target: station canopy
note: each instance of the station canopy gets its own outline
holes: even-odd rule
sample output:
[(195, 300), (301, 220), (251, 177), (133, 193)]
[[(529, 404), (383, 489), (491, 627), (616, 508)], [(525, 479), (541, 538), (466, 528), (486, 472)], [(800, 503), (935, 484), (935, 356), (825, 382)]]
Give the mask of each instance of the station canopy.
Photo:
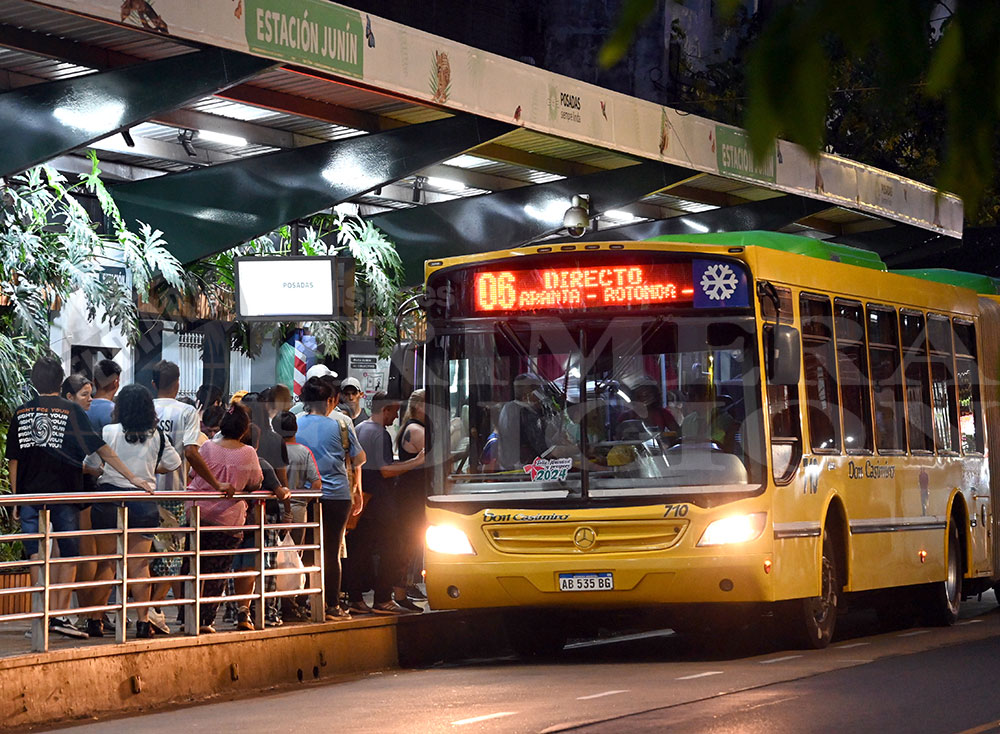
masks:
[(759, 229), (796, 233), (874, 250), (893, 267), (919, 266), (921, 258), (961, 244), (962, 201), (930, 186), (834, 155), (811, 158), (800, 147), (780, 140), (767, 160), (754, 160), (742, 130), (548, 72), (324, 0), (70, 0), (43, 2), (0, 0), (0, 117), (7, 143), (0, 152), (0, 177), (48, 160), (67, 173), (90, 170), (85, 151), (94, 149), (124, 215), (163, 230), (171, 250), (187, 263), (347, 202), (391, 237), (407, 265), (407, 282), (419, 282), (424, 259), (505, 248), (549, 238), (566, 238), (562, 217), (576, 195), (588, 200), (594, 227), (583, 239), (641, 239), (654, 236)]

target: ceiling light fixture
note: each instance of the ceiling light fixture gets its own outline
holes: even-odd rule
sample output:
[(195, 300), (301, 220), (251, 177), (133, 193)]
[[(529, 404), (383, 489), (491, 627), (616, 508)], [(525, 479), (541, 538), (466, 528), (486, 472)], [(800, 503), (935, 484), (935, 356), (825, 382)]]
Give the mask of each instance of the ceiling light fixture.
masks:
[(246, 147), (248, 143), (247, 139), (239, 136), (226, 134), (208, 130), (197, 130), (197, 137), (207, 141), (235, 147)]

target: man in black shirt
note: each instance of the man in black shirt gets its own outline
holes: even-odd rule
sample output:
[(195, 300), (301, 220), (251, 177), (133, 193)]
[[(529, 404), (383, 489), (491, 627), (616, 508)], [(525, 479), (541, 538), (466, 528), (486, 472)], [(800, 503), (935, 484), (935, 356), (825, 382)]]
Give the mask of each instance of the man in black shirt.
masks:
[[(385, 392), (379, 391), (372, 398), (372, 418), (359, 424), (357, 430), (358, 438), (368, 458), (362, 469), (362, 488), (370, 497), (356, 527), (348, 533), (348, 552), (344, 583), (351, 605), (351, 613), (401, 614), (410, 611), (424, 611), (407, 600), (405, 593), (393, 600), (393, 587), (400, 584), (405, 571), (402, 567), (400, 509), (395, 497), (395, 478), (424, 464), (424, 454), (422, 449), (415, 458), (405, 461), (394, 461), (391, 439), (385, 427), (395, 422), (399, 409), (399, 402), (388, 398)], [(373, 608), (363, 601), (363, 591), (374, 588)], [(376, 554), (378, 558), (378, 570), (373, 569)]]
[[(11, 489), (17, 494), (83, 493), (83, 460), (94, 451), (135, 486), (148, 492), (154, 492), (154, 485), (137, 478), (95, 431), (87, 415), (81, 407), (58, 396), (64, 376), (61, 362), (53, 357), (42, 357), (32, 366), (31, 381), (39, 395), (17, 409), (8, 429), (5, 456), (8, 460)], [(24, 505), (19, 512), (22, 532), (28, 534), (39, 533), (39, 511), (44, 507), (50, 510), (50, 521), (55, 532), (74, 532), (79, 530), (79, 509), (77, 504)], [(70, 584), (75, 581), (76, 564), (63, 563), (50, 566), (50, 582)], [(60, 613), (69, 609), (72, 590), (62, 589), (51, 593), (50, 609)], [(86, 637), (63, 618), (51, 617), (50, 630), (67, 636)], [(64, 558), (79, 556), (79, 538), (58, 538), (60, 555)], [(33, 561), (41, 558), (38, 540), (25, 540), (25, 552)], [(40, 568), (32, 566), (33, 585), (40, 584)]]

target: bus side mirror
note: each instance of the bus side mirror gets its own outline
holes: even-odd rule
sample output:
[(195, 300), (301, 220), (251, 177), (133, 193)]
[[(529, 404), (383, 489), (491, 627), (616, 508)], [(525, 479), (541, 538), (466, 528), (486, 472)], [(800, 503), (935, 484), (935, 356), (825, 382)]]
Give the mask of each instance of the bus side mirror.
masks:
[(767, 380), (769, 385), (795, 385), (799, 382), (801, 364), (800, 341), (798, 330), (786, 324), (765, 325), (765, 353)]

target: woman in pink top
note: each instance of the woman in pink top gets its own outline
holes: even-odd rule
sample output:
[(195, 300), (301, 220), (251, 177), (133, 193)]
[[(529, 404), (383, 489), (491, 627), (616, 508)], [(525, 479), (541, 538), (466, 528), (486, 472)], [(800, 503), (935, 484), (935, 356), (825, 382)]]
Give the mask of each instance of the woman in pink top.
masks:
[[(236, 493), (256, 489), (264, 479), (255, 449), (241, 442), (250, 429), (250, 415), (239, 403), (228, 408), (220, 423), (221, 440), (205, 442), (199, 449), (199, 453), (220, 483), (230, 483)], [(189, 503), (200, 507), (202, 527), (213, 525), (232, 526), (245, 524), (247, 504), (244, 500), (224, 499), (220, 498)], [(202, 529), (201, 550), (236, 550), (242, 539), (242, 532)], [(233, 555), (203, 556), (200, 567), (203, 574), (225, 573), (232, 570)], [(219, 602), (201, 604), (200, 632), (205, 633), (216, 632), (213, 626)], [(222, 578), (203, 582), (202, 597), (217, 597), (221, 595), (225, 582)], [(195, 476), (187, 488), (191, 491), (212, 491), (212, 487), (199, 476)], [(275, 493), (279, 500), (286, 499), (278, 493), (286, 488), (279, 488)]]

